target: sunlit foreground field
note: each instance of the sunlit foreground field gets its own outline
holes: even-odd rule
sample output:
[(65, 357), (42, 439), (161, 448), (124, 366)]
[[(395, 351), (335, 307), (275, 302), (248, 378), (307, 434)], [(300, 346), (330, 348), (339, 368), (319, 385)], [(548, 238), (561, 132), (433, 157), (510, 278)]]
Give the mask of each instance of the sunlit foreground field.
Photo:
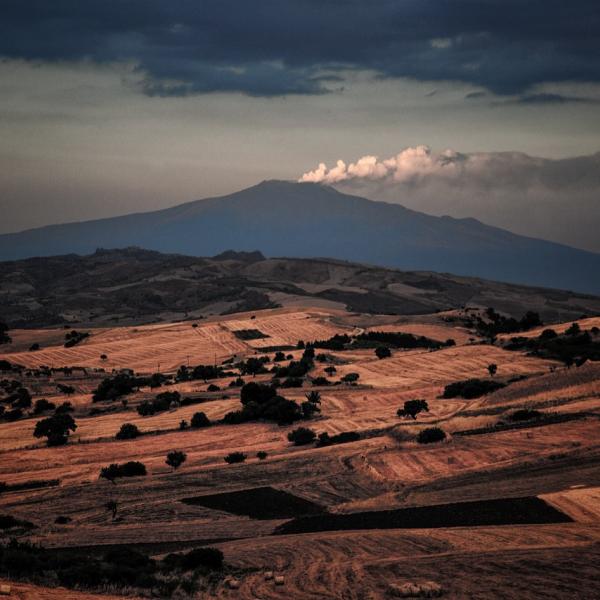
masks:
[[(136, 550), (164, 565), (164, 556), (208, 546), (223, 552), (223, 567), (155, 573), (164, 586), (100, 582), (86, 586), (76, 576), (34, 575), (21, 564), (4, 565), (2, 580), (14, 598), (84, 599), (106, 596), (271, 599), (381, 599), (397, 597), (498, 598), (594, 598), (600, 570), (600, 362), (589, 360), (566, 367), (564, 360), (506, 348), (510, 333), (491, 341), (460, 311), (415, 317), (369, 316), (333, 310), (296, 308), (271, 310), (206, 320), (85, 331), (91, 335), (69, 348), (64, 347), (65, 329), (10, 331), (14, 343), (1, 346), (0, 360), (24, 368), (0, 374), (6, 381), (16, 380), (30, 392), (32, 405), (11, 422), (0, 418), (0, 515), (16, 519), (0, 529), (3, 541), (31, 542), (70, 557), (90, 556), (102, 561), (108, 552)], [(370, 332), (407, 333), (443, 343), (438, 347), (390, 348), (389, 356), (377, 357), (374, 345), (353, 343), (343, 348), (317, 348), (300, 387), (279, 387), (277, 393), (301, 406), (310, 392), (319, 392), (319, 410), (288, 425), (262, 419), (236, 423), (222, 422), (226, 414), (242, 409), (239, 363), (267, 355), (262, 373), (240, 373), (244, 383), (271, 384), (276, 369), (301, 360), (309, 343), (345, 335), (352, 339)], [(40, 398), (57, 406), (70, 401), (76, 426), (65, 445), (47, 446), (46, 438), (33, 435), (38, 422), (53, 415), (52, 409), (33, 414)], [(160, 387), (140, 386), (128, 394), (94, 402), (92, 395), (104, 379), (114, 377), (125, 368), (142, 378), (160, 372), (169, 378)], [(448, 384), (471, 379), (497, 383), (498, 389), (470, 397), (445, 393)], [(146, 476), (100, 478), (102, 468), (130, 461), (144, 463)], [(179, 367), (201, 365), (223, 367), (222, 377), (175, 380)], [(180, 400), (150, 416), (137, 409), (166, 392), (178, 392)], [(328, 444), (290, 442), (287, 435), (301, 426), (330, 437)], [(396, 412), (412, 399), (425, 400), (427, 407), (413, 417)], [(599, 319), (580, 319), (578, 326), (596, 342)], [(516, 336), (537, 337), (549, 326), (562, 336), (571, 324), (537, 327)], [(443, 431), (444, 439), (420, 444), (421, 433), (429, 428)], [(169, 451), (185, 452), (186, 460), (177, 469), (165, 463)], [(115, 439), (123, 424), (135, 425), (140, 434), (133, 439)], [(202, 411), (211, 425), (193, 428), (194, 415)], [(226, 456), (243, 452), (245, 461), (228, 464)], [(0, 401), (9, 410), (6, 390)]]

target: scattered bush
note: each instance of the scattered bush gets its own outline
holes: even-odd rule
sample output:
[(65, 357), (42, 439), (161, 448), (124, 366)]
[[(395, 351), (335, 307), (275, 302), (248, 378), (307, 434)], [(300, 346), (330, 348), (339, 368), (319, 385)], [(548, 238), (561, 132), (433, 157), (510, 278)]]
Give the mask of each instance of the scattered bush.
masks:
[(25, 409), (30, 408), (32, 404), (32, 400), (31, 396), (29, 392), (26, 388), (22, 387), (17, 387), (9, 396), (4, 399), (4, 402), (10, 403), (12, 408)]
[(241, 452), (237, 451), (231, 453), (227, 455), (224, 459), (228, 464), (241, 463), (245, 461), (247, 457), (246, 453)]
[(254, 376), (261, 373), (267, 373), (267, 369), (265, 367), (265, 363), (269, 361), (268, 357), (264, 357), (258, 358), (254, 357), (250, 357), (244, 362), (239, 365), (240, 371), (243, 375), (248, 374)]
[[(6, 411), (1, 413), (3, 419), (8, 422), (13, 422), (18, 420), (23, 417), (23, 412), (21, 408), (18, 408)], [(4, 407), (0, 407), (3, 409), (4, 411)]]
[(326, 432), (322, 433), (318, 436), (317, 447), (323, 447), (338, 444), (348, 443), (360, 440), (361, 438), (360, 433), (353, 431), (349, 431), (347, 432), (342, 432), (338, 434), (331, 436)]
[(483, 380), (475, 378), (456, 382), (446, 385), (444, 390), (443, 397), (447, 399), (458, 397), (469, 399), (474, 399), (493, 392), (506, 386), (498, 381)]
[(519, 409), (509, 414), (509, 420), (518, 422), (523, 421), (538, 419), (542, 417), (542, 413), (536, 410), (530, 409)]
[(322, 412), (318, 404), (308, 401), (304, 401), (301, 405), (302, 414), (305, 419), (310, 419), (316, 414)]
[(280, 424), (289, 424), (304, 417), (301, 407), (295, 402), (278, 395), (275, 387), (252, 382), (243, 386), (239, 397), (243, 406), (242, 410), (233, 411), (225, 415), (223, 422), (227, 424), (235, 424), (262, 419), (276, 422)]
[(38, 343), (34, 343), (29, 347), (29, 351), (36, 351), (40, 350), (40, 344)]
[(314, 441), (316, 437), (316, 433), (312, 430), (304, 427), (300, 427), (288, 433), (287, 437), (288, 441), (292, 442), (294, 445), (299, 446), (309, 444)]
[(101, 469), (100, 478), (103, 478), (114, 483), (116, 478), (128, 477), (145, 476), (147, 473), (145, 465), (143, 463), (135, 461), (131, 461), (121, 464), (113, 463), (108, 466)]
[(122, 396), (130, 394), (143, 385), (147, 385), (148, 380), (134, 377), (126, 374), (119, 374), (113, 377), (104, 379), (97, 387), (93, 394), (92, 401), (97, 402), (107, 400), (112, 401)]
[(264, 460), (266, 459), (268, 455), (266, 451), (258, 451), (256, 455), (256, 457), (260, 460)]
[(488, 322), (478, 316), (476, 326), (479, 334), (489, 338), (495, 338), (498, 334), (520, 332), (528, 330), (543, 325), (538, 313), (529, 310), (520, 320), (510, 317), (508, 318), (498, 313), (492, 308), (488, 308), (485, 312)]
[(67, 348), (72, 347), (78, 344), (89, 336), (90, 334), (86, 332), (79, 332), (74, 330), (65, 335), (65, 340), (64, 347)]
[(186, 452), (180, 451), (175, 450), (168, 453), (166, 459), (166, 464), (176, 470), (186, 461), (187, 457)]
[(207, 427), (211, 425), (211, 423), (209, 419), (204, 412), (199, 411), (194, 414), (191, 419), (191, 428), (200, 428)]
[(18, 528), (23, 529), (32, 529), (35, 527), (31, 522), (23, 520), (18, 519), (12, 516), (13, 515), (0, 514), (0, 530), (5, 530)]
[(438, 442), (443, 441), (446, 437), (446, 433), (441, 429), (437, 427), (429, 428), (420, 431), (417, 437), (417, 442), (421, 444), (426, 444)]
[(196, 548), (186, 553), (176, 553), (168, 554), (163, 560), (164, 568), (171, 570), (188, 571), (197, 569), (202, 567), (211, 570), (222, 570), (224, 557), (222, 552), (218, 549), (209, 547), (203, 547), (201, 548)]
[(46, 411), (55, 410), (56, 407), (55, 404), (45, 399), (41, 399), (36, 401), (33, 412), (34, 415), (38, 415)]
[(220, 387), (214, 384), (209, 384), (208, 388), (207, 386), (207, 391), (210, 392), (220, 391)]
[(119, 432), (115, 435), (116, 439), (121, 440), (127, 440), (137, 438), (141, 433), (136, 425), (130, 423), (126, 423), (121, 426)]
[(375, 354), (377, 358), (382, 359), (391, 357), (391, 352), (389, 348), (390, 347), (382, 346), (378, 346), (375, 350)]
[(67, 443), (70, 432), (76, 430), (77, 426), (73, 418), (67, 414), (55, 414), (55, 415), (37, 422), (33, 434), (35, 438), (47, 437), (47, 446), (59, 446)]
[(64, 394), (69, 395), (73, 394), (75, 392), (75, 388), (72, 386), (67, 385), (58, 383), (56, 387), (57, 387), (58, 391), (59, 391)]
[(151, 416), (159, 412), (163, 412), (169, 410), (172, 404), (180, 404), (181, 398), (180, 393), (176, 391), (166, 391), (158, 394), (154, 400), (147, 400), (142, 402), (137, 408), (137, 412), (142, 416)]
[(288, 377), (281, 383), (281, 387), (284, 388), (298, 388), (302, 387), (303, 383), (302, 379), (298, 377)]
[(352, 372), (345, 375), (341, 378), (341, 381), (347, 383), (353, 383), (359, 380), (360, 375), (357, 373)]
[(70, 523), (72, 519), (70, 517), (59, 515), (61, 516), (57, 516), (55, 520), (55, 524), (64, 525)]
[(56, 408), (55, 413), (56, 415), (65, 414), (71, 412), (75, 411), (74, 410), (72, 403), (68, 401), (62, 403)]

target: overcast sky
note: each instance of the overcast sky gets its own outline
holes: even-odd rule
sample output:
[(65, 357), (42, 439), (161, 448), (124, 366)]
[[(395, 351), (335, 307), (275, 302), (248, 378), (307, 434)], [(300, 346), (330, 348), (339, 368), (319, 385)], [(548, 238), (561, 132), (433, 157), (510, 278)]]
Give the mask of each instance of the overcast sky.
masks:
[[(600, 150), (600, 6), (597, 1), (436, 0), (374, 1), (308, 0), (169, 0), (3, 0), (0, 29), (0, 233), (46, 224), (156, 209), (207, 196), (228, 193), (267, 178), (297, 179), (325, 164), (328, 171), (340, 159), (348, 166), (364, 156), (376, 156), (381, 164), (408, 149), (427, 146), (434, 163), (448, 148), (465, 157), (495, 156), (500, 151), (554, 159), (592, 155)], [(496, 177), (498, 161), (488, 162), (485, 177), (470, 164), (448, 185), (448, 177), (433, 173), (401, 181), (392, 175), (347, 178), (338, 185), (435, 214), (470, 215), (514, 230), (594, 249), (594, 243), (575, 220), (567, 240), (552, 215), (597, 208), (587, 222), (597, 221), (599, 191), (593, 158), (565, 162), (539, 161), (513, 154)], [(513, 216), (523, 208), (528, 220)]]

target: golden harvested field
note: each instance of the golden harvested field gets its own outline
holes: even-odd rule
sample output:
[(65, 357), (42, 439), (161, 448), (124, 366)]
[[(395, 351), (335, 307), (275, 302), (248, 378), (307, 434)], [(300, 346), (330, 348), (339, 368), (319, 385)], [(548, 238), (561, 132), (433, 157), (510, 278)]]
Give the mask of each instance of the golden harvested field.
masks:
[[(67, 549), (101, 554), (107, 548), (134, 548), (160, 560), (165, 554), (207, 545), (221, 549), (227, 568), (208, 585), (187, 598), (386, 600), (394, 597), (393, 586), (435, 581), (449, 598), (593, 598), (600, 570), (600, 363), (590, 361), (577, 368), (475, 340), (467, 330), (443, 321), (447, 314), (406, 317), (358, 315), (314, 308), (270, 310), (192, 322), (91, 330), (89, 339), (67, 350), (62, 345), (64, 330), (20, 330), (0, 358), (33, 369), (40, 365), (87, 367), (70, 373), (4, 372), (6, 380), (17, 378), (31, 393), (33, 402), (44, 398), (56, 404), (71, 401), (77, 428), (63, 447), (49, 447), (33, 434), (37, 422), (53, 413), (33, 414), (30, 408), (16, 421), (0, 420), (0, 491), (0, 514), (32, 522), (36, 528), (0, 530), (0, 540), (16, 536), (62, 553)], [(326, 362), (315, 361), (300, 387), (279, 388), (278, 393), (300, 405), (310, 391), (319, 391), (321, 413), (290, 425), (261, 420), (232, 425), (219, 422), (227, 413), (241, 409), (239, 388), (228, 385), (239, 376), (236, 361), (268, 354), (272, 369), (273, 348), (264, 354), (261, 349), (326, 339), (338, 333), (357, 334), (367, 330), (411, 333), (444, 340), (454, 338), (458, 345), (433, 351), (393, 349), (391, 358), (377, 359), (372, 348), (315, 351), (329, 355)], [(322, 512), (317, 519), (354, 516), (356, 512), (422, 508), (457, 502), (532, 499), (560, 515), (561, 521), (519, 522), (507, 512), (503, 524), (477, 523), (435, 526), (426, 519), (412, 527), (320, 530), (274, 535), (295, 516), (269, 512), (269, 500), (247, 500), (243, 508), (260, 511), (248, 515), (231, 506), (185, 503), (184, 499), (267, 487), (290, 494), (295, 499), (315, 503)], [(92, 402), (92, 392), (113, 369), (130, 368), (146, 376), (159, 370), (172, 378), (180, 365), (218, 365), (233, 357), (229, 376), (211, 380), (176, 381), (153, 389), (145, 385), (114, 401)], [(12, 598), (87, 600), (98, 597), (92, 593), (55, 587), (56, 581), (13, 582)], [(444, 386), (471, 377), (506, 384), (502, 389), (474, 398), (443, 398)], [(291, 444), (286, 436), (300, 425), (332, 436), (355, 431), (358, 440), (324, 446)], [(98, 477), (103, 466), (129, 461), (143, 462), (148, 475), (107, 481)], [(188, 406), (175, 403), (151, 416), (140, 416), (136, 407), (168, 390), (192, 401)], [(396, 415), (405, 401), (425, 399), (429, 410), (412, 417)], [(416, 436), (427, 427), (439, 427), (447, 434), (444, 441), (421, 445)], [(107, 587), (98, 591), (120, 595), (149, 597), (148, 589)], [(184, 451), (188, 459), (175, 471), (164, 462), (168, 451)], [(120, 441), (114, 437), (125, 422), (137, 426), (142, 436)], [(213, 424), (209, 427), (179, 429), (201, 410)], [(518, 409), (540, 410), (541, 418), (515, 422), (511, 416)], [(254, 329), (270, 337), (243, 341), (232, 332)], [(227, 465), (223, 457), (238, 450), (248, 455), (244, 463)], [(245, 382), (270, 383), (273, 374), (243, 375)], [(331, 385), (314, 387), (310, 380), (326, 375)], [(73, 385), (74, 394), (59, 392), (57, 384)], [(360, 374), (356, 383), (341, 382), (348, 373)], [(265, 574), (268, 570), (284, 578), (281, 586)], [(105, 504), (118, 503), (114, 520)], [(303, 350), (284, 350), (299, 361)], [(498, 366), (494, 377), (486, 369), (492, 363)], [(37, 340), (42, 350), (26, 351)], [(579, 321), (588, 330), (596, 320)], [(263, 461), (256, 457), (259, 450), (269, 454)], [(239, 586), (233, 590), (227, 578), (234, 578)]]
[[(44, 342), (48, 338), (34, 329), (26, 347), (39, 340), (42, 347), (37, 351), (8, 352), (3, 356), (7, 360), (32, 369), (44, 364), (51, 367), (78, 366), (101, 368), (107, 370), (129, 368), (139, 372), (172, 371), (185, 364), (211, 364), (238, 354), (243, 355), (254, 352), (255, 348), (285, 345), (295, 345), (300, 340), (309, 341), (328, 338), (347, 329), (334, 325), (328, 312), (267, 311), (264, 316), (253, 319), (226, 318), (218, 322), (197, 322), (198, 327), (192, 327), (192, 322), (188, 322), (105, 329), (87, 329), (91, 336), (73, 348), (65, 348), (60, 345), (45, 346)], [(244, 329), (257, 329), (270, 337), (256, 340), (241, 340), (231, 332)], [(24, 332), (17, 332), (16, 337), (23, 344)], [(107, 356), (106, 361), (100, 358), (103, 354)], [(56, 336), (55, 329), (52, 338)]]
[(453, 381), (475, 377), (481, 378), (487, 376), (487, 366), (491, 363), (498, 364), (497, 376), (510, 377), (548, 372), (550, 368), (556, 366), (555, 362), (529, 357), (492, 346), (475, 345), (452, 347), (433, 352), (425, 350), (398, 351), (390, 358), (379, 360), (373, 356), (372, 352), (367, 353), (365, 359), (349, 365), (343, 365), (338, 369), (341, 373), (358, 372), (362, 383), (383, 387), (408, 388), (412, 386), (435, 385), (441, 386)]

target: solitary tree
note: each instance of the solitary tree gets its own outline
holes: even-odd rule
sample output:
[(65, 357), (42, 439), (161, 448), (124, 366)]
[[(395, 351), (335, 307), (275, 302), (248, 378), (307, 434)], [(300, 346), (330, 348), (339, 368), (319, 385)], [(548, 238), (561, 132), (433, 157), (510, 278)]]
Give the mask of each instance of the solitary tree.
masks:
[(133, 439), (139, 436), (140, 432), (138, 428), (135, 424), (126, 423), (121, 426), (120, 431), (116, 435), (116, 439), (120, 440), (124, 440)]
[(204, 412), (199, 411), (193, 414), (191, 421), (191, 427), (196, 428), (206, 427), (211, 425), (210, 421)]
[(375, 353), (378, 358), (381, 359), (387, 358), (391, 356), (391, 352), (389, 348), (385, 346), (380, 346), (375, 349)]
[(48, 446), (58, 446), (66, 444), (71, 430), (75, 431), (77, 426), (74, 420), (69, 414), (64, 413), (62, 414), (57, 414), (37, 422), (35, 428), (33, 436), (37, 438), (46, 437)]
[(416, 399), (412, 400), (405, 401), (403, 408), (397, 411), (398, 416), (409, 416), (415, 419), (418, 414), (423, 411), (427, 412), (429, 411), (428, 404), (426, 400)]
[(490, 375), (490, 376), (494, 376), (496, 373), (498, 368), (496, 364), (492, 363), (488, 365), (487, 369)]
[(165, 461), (167, 465), (173, 468), (173, 470), (177, 470), (186, 460), (187, 456), (185, 452), (175, 450), (168, 453)]

